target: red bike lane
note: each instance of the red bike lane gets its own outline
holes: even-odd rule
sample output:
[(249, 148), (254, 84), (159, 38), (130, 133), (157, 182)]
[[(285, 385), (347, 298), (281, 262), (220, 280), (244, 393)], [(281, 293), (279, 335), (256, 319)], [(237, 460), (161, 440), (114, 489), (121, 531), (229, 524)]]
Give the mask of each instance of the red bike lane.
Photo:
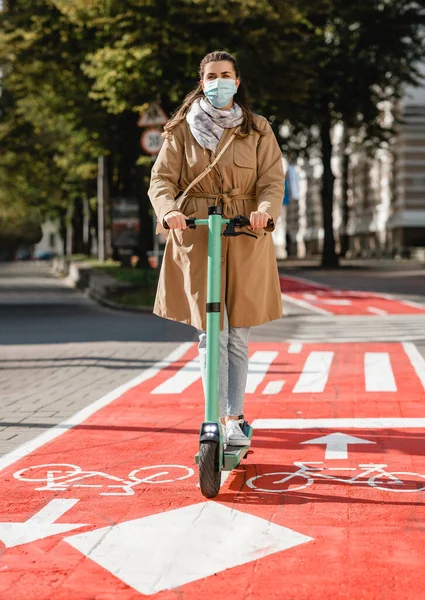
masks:
[(393, 343), (296, 344), (252, 343), (246, 401), (247, 413), (255, 428), (251, 453), (235, 472), (229, 474), (214, 502), (200, 496), (193, 457), (196, 451), (199, 427), (203, 417), (203, 400), (194, 344), (137, 384), (100, 403), (95, 412), (82, 414), (59, 428), (47, 443), (22, 449), (21, 456), (4, 459), (0, 488), (0, 599), (5, 600), (125, 600), (152, 597), (167, 600), (205, 597), (318, 599), (335, 598), (420, 598), (424, 587), (425, 495), (424, 433), (425, 363), (413, 345)]
[(287, 276), (280, 276), (282, 296), (285, 300), (321, 314), (338, 315), (365, 315), (372, 316), (425, 314), (425, 305), (405, 300), (400, 300), (388, 294), (381, 294), (370, 292), (339, 289), (302, 278)]

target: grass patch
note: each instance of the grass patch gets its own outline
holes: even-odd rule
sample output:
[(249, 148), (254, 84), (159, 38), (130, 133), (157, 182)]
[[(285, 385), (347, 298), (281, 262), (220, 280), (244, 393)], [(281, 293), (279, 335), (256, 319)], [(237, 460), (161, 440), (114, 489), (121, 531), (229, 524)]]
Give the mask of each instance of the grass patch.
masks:
[(132, 290), (116, 292), (108, 296), (108, 299), (116, 303), (127, 306), (138, 307), (149, 307), (153, 308), (155, 297), (156, 291), (152, 289), (140, 288), (132, 289)]
[(99, 260), (95, 258), (88, 258), (87, 256), (78, 254), (72, 256), (72, 261), (84, 263), (91, 267), (104, 272), (119, 281), (130, 283), (136, 286), (149, 288), (154, 287), (156, 289), (158, 278), (158, 272), (154, 269), (140, 269), (136, 267), (122, 267), (120, 262), (109, 259), (104, 262), (99, 262)]
[(101, 263), (98, 265), (93, 265), (94, 268), (101, 270), (119, 281), (122, 281), (143, 287), (156, 287), (158, 277), (158, 273), (153, 269), (140, 269), (133, 267), (126, 267), (116, 266), (115, 264)]

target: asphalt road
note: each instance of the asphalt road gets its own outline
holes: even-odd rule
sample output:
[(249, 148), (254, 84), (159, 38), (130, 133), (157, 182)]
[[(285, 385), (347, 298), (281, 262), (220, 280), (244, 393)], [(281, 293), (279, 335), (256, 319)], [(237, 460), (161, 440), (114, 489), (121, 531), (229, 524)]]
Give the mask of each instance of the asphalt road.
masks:
[[(150, 314), (115, 311), (101, 306), (51, 274), (48, 265), (40, 263), (2, 263), (0, 269), (0, 456), (43, 431), (65, 419), (166, 356), (182, 342), (194, 342), (197, 334), (193, 328), (158, 318)], [(384, 320), (379, 317), (339, 317), (318, 315), (298, 306), (284, 303), (286, 318), (252, 329), (251, 342), (319, 340), (323, 342), (350, 339), (357, 341), (372, 341), (385, 334), (385, 341), (409, 340), (410, 335), (425, 356), (425, 317), (400, 316)], [(416, 292), (424, 290), (423, 274), (417, 269), (403, 272), (396, 265), (394, 270), (358, 269), (328, 273), (315, 270), (296, 273), (324, 283), (374, 291), (391, 291), (402, 297), (404, 288), (418, 301), (424, 298)]]

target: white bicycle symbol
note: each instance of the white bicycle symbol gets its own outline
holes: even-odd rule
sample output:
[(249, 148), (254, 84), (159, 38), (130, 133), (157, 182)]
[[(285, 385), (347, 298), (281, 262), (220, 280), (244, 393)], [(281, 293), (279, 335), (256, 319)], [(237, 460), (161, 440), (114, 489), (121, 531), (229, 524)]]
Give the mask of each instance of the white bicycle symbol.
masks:
[[(46, 485), (37, 487), (35, 491), (62, 491), (71, 488), (110, 488), (118, 491), (101, 492), (100, 495), (110, 496), (115, 495), (134, 495), (134, 487), (142, 483), (151, 484), (170, 483), (188, 478), (194, 475), (194, 469), (179, 465), (158, 465), (141, 467), (130, 472), (127, 479), (97, 471), (85, 471), (80, 467), (75, 465), (61, 463), (63, 464), (45, 464), (24, 468), (14, 473), (14, 478), (21, 481), (42, 483)], [(104, 479), (103, 483), (87, 483), (91, 478)], [(142, 472), (146, 472), (146, 476), (141, 476)]]
[[(248, 487), (262, 492), (283, 493), (301, 490), (311, 485), (318, 479), (350, 484), (365, 484), (378, 489), (395, 492), (419, 492), (425, 490), (425, 475), (408, 472), (385, 472), (386, 464), (363, 464), (358, 467), (363, 470), (349, 479), (321, 473), (326, 467), (312, 467), (307, 465), (319, 465), (323, 462), (293, 462), (299, 470), (292, 472), (278, 472), (261, 474), (251, 478), (246, 482)], [(354, 471), (357, 468), (341, 468), (335, 467), (327, 470), (343, 471), (341, 470)]]

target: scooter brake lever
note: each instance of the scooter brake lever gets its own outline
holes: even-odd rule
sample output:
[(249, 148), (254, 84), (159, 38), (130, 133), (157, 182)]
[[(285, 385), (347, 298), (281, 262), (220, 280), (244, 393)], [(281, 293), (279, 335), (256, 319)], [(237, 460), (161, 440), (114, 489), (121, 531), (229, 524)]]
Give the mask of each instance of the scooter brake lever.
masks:
[[(234, 225), (237, 227), (245, 227), (250, 226), (250, 219), (242, 215), (237, 215), (233, 220)], [(269, 218), (267, 224), (265, 228), (266, 229), (270, 228), (273, 224), (273, 218)]]
[(245, 227), (250, 225), (250, 219), (242, 215), (236, 215), (238, 216), (234, 217), (233, 222), (235, 227)]
[(230, 237), (234, 237), (242, 235), (246, 235), (253, 238), (257, 239), (256, 235), (241, 231), (237, 232), (235, 230), (235, 226), (233, 223), (229, 223), (223, 233), (223, 236)]

